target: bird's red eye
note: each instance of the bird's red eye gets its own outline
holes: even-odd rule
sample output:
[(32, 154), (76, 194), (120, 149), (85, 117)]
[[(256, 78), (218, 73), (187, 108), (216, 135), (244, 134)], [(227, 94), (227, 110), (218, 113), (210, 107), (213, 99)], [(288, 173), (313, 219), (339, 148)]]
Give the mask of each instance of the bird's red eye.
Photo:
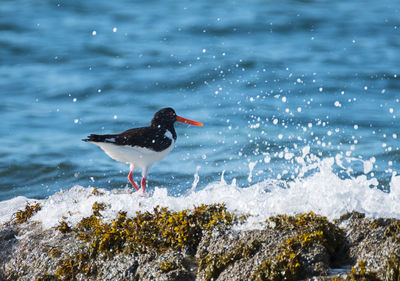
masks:
[(173, 112), (171, 111), (168, 113), (171, 115), (173, 115)]

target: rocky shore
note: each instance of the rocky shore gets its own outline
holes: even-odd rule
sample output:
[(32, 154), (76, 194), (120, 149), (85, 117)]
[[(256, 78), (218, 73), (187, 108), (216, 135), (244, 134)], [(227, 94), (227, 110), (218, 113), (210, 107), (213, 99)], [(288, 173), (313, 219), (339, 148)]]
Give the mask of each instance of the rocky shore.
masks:
[(0, 280), (197, 280), (380, 280), (400, 280), (400, 221), (396, 219), (371, 219), (355, 212), (346, 214), (334, 221), (310, 212), (293, 216), (281, 215), (270, 218), (262, 229), (248, 230), (238, 227), (249, 218), (245, 215), (240, 217), (227, 211), (223, 204), (203, 205), (179, 212), (160, 207), (155, 208), (153, 212), (139, 212), (132, 218), (121, 211), (113, 221), (103, 221), (101, 212), (107, 208), (103, 202), (92, 206), (93, 214), (72, 227), (62, 220), (58, 227), (44, 230), (40, 224), (29, 219), (39, 209), (40, 205), (27, 206), (16, 214), (13, 220), (0, 227)]

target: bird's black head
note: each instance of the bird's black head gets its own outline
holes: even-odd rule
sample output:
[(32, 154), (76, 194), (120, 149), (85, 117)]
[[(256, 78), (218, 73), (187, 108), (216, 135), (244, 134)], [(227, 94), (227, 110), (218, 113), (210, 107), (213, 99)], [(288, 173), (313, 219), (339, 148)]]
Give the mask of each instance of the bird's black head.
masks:
[(203, 124), (199, 122), (184, 118), (176, 115), (175, 111), (171, 108), (164, 108), (156, 112), (151, 122), (151, 126), (155, 126), (167, 128), (173, 128), (174, 122), (179, 122), (192, 125), (199, 126), (203, 126)]
[(173, 125), (176, 120), (176, 114), (173, 108), (164, 108), (155, 113), (155, 114), (151, 122), (151, 126), (157, 126), (168, 127), (172, 125)]

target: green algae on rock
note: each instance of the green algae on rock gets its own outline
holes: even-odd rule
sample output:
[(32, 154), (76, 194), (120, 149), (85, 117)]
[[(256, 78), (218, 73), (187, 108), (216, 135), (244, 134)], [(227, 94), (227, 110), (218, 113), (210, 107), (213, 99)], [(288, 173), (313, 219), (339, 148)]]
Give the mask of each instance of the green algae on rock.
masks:
[(388, 259), (386, 263), (385, 272), (385, 280), (391, 281), (395, 281), (400, 280), (400, 256), (394, 253), (392, 253)]
[(392, 220), (389, 225), (385, 228), (385, 233), (384, 231), (385, 236), (390, 237), (394, 240), (393, 241), (397, 243), (400, 242), (400, 220)]
[(386, 237), (390, 237), (392, 238), (394, 242), (400, 242), (400, 220), (396, 219), (388, 219), (378, 218), (373, 221), (370, 226), (370, 229), (378, 229), (379, 227), (383, 227), (384, 229), (384, 234)]
[(123, 251), (126, 253), (139, 252), (143, 252), (148, 250), (163, 251), (176, 248), (192, 248), (196, 247), (202, 236), (202, 231), (212, 231), (219, 228), (231, 226), (240, 220), (234, 214), (227, 212), (226, 207), (222, 204), (216, 204), (212, 205), (202, 205), (191, 210), (186, 210), (174, 212), (167, 209), (158, 207), (154, 208), (153, 213), (147, 212), (137, 212), (135, 217), (129, 218), (126, 212), (120, 212), (117, 218), (109, 223), (103, 222), (98, 212), (99, 205), (93, 206), (93, 213), (90, 217), (84, 218), (80, 221), (74, 229), (80, 239), (90, 244), (91, 251), (95, 255), (101, 253), (108, 255), (113, 255)]
[[(340, 264), (343, 255), (346, 250), (346, 240), (344, 231), (335, 224), (330, 222), (326, 217), (318, 215), (312, 212), (304, 214), (298, 214), (294, 216), (279, 215), (268, 219), (276, 225), (272, 228), (283, 230), (296, 230), (303, 234), (303, 237), (298, 237), (306, 240), (311, 237), (316, 238), (318, 242), (322, 243), (327, 250), (331, 258), (331, 262), (335, 265), (339, 262)], [(302, 241), (303, 244), (307, 241)]]
[[(79, 273), (88, 275), (93, 273), (93, 268), (89, 260), (100, 256), (105, 259), (121, 253), (126, 254), (145, 253), (149, 251), (162, 252), (170, 250), (188, 250), (195, 249), (200, 241), (204, 231), (225, 230), (242, 219), (227, 211), (224, 204), (201, 205), (190, 210), (175, 212), (158, 206), (151, 212), (137, 212), (135, 217), (128, 217), (126, 212), (119, 212), (118, 217), (110, 222), (103, 221), (100, 211), (105, 209), (105, 204), (96, 202), (93, 206), (93, 214), (82, 219), (73, 229), (76, 237), (86, 243), (87, 249), (75, 257), (68, 257), (61, 263), (56, 275), (63, 280), (73, 279)], [(167, 272), (180, 266), (178, 264), (165, 261), (161, 265), (161, 270)], [(65, 229), (66, 225), (62, 222), (58, 229)]]
[(106, 209), (106, 205), (105, 203), (101, 203), (95, 202), (92, 207), (93, 212), (93, 216), (94, 215), (98, 217), (101, 217), (102, 216), (100, 212), (101, 211), (105, 210)]
[(15, 213), (16, 222), (20, 224), (26, 222), (30, 217), (41, 209), (41, 207), (39, 203), (31, 205), (26, 203), (25, 208), (24, 210), (19, 210), (19, 211)]
[(58, 225), (56, 229), (60, 231), (60, 232), (64, 234), (67, 233), (68, 233), (72, 231), (72, 228), (66, 223), (68, 222), (62, 221), (61, 221), (59, 225)]
[(83, 276), (88, 275), (94, 274), (96, 271), (96, 267), (92, 263), (88, 254), (84, 253), (80, 253), (73, 256), (69, 256), (65, 259), (59, 262), (59, 266), (56, 272), (57, 279), (62, 280), (76, 280), (79, 275)]
[(277, 248), (277, 253), (272, 257), (264, 261), (255, 271), (250, 278), (262, 281), (267, 280), (298, 280), (302, 277), (305, 277), (305, 265), (303, 256), (309, 251), (311, 247), (320, 245), (325, 248), (326, 252), (328, 253), (330, 265), (337, 265), (345, 255), (346, 247), (346, 240), (344, 232), (334, 224), (328, 221), (326, 217), (317, 215), (312, 212), (304, 214), (300, 214), (293, 216), (283, 215), (279, 215), (270, 218), (267, 222), (268, 225), (272, 224), (271, 228), (278, 230), (296, 233), (282, 243)]
[(176, 269), (180, 267), (179, 261), (177, 261), (173, 259), (165, 259), (160, 262), (160, 268), (162, 272), (168, 272)]
[[(189, 210), (173, 211), (158, 206), (151, 212), (138, 212), (132, 217), (121, 211), (114, 219), (105, 219), (103, 216), (108, 205), (97, 201), (92, 207), (92, 214), (82, 219), (73, 227), (62, 220), (57, 228), (45, 229), (38, 223), (28, 220), (23, 224), (8, 224), (0, 233), (0, 246), (5, 249), (0, 254), (0, 280), (140, 280), (144, 281), (157, 280), (188, 280), (192, 281), (215, 280), (223, 281), (240, 280), (338, 280), (383, 280), (392, 281), (399, 280), (400, 262), (400, 245), (396, 242), (398, 220), (384, 218), (373, 220), (365, 217), (361, 214), (346, 215), (340, 223), (345, 229), (340, 229), (337, 224), (329, 222), (326, 218), (312, 213), (294, 215), (278, 215), (269, 219), (264, 228), (252, 230), (232, 227), (236, 222), (241, 223), (241, 218), (228, 212), (223, 204), (202, 205)], [(333, 277), (330, 268), (343, 265), (342, 261), (352, 268), (345, 277), (343, 272)]]

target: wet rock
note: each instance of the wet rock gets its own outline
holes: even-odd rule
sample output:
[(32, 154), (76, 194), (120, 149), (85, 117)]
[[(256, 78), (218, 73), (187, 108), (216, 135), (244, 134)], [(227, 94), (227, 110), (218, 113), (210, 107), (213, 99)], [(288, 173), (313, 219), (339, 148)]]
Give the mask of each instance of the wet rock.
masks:
[[(0, 230), (0, 265), (3, 265), (9, 262), (12, 257), (12, 249), (16, 244), (17, 246), (17, 241), (16, 237), (17, 233), (14, 229), (10, 228), (11, 227), (4, 226), (4, 228)], [(6, 278), (2, 275), (5, 273), (0, 271), (0, 280), (2, 280)]]
[[(161, 236), (154, 240), (155, 245), (162, 245), (162, 248), (154, 248), (152, 243), (144, 247), (140, 247), (118, 232), (125, 230), (122, 226), (130, 227), (135, 218), (119, 218), (119, 228), (103, 225), (100, 212), (84, 221), (86, 224), (79, 229), (63, 224), (58, 228), (43, 230), (40, 224), (28, 220), (24, 223), (3, 225), (0, 229), (0, 280), (163, 280), (167, 281), (240, 280), (400, 280), (400, 221), (393, 219), (369, 219), (358, 213), (345, 214), (334, 223), (313, 213), (290, 216), (282, 215), (271, 218), (262, 230), (235, 230), (230, 223), (220, 224), (215, 218), (229, 218), (229, 223), (237, 220), (220, 207), (208, 209), (204, 207), (197, 211), (202, 216), (196, 217), (189, 213), (159, 212), (156, 220), (147, 220), (152, 223), (160, 222), (164, 226), (173, 219), (173, 228), (181, 232), (180, 236), (172, 237), (173, 232), (163, 232), (166, 238), (171, 237), (175, 244), (171, 244)], [(106, 231), (95, 239), (91, 239), (88, 235), (102, 230)], [(206, 221), (198, 221), (205, 213), (208, 217)], [(94, 224), (97, 228), (87, 229), (89, 222)], [(146, 223), (145, 227), (158, 231), (155, 227)], [(151, 214), (145, 214), (147, 219), (151, 219)], [(200, 231), (197, 235), (192, 229)], [(190, 242), (183, 239), (195, 239)], [(189, 236), (181, 236), (187, 232)]]
[[(400, 256), (400, 241), (399, 237), (400, 233), (399, 220), (395, 219), (370, 219), (362, 217), (355, 217), (353, 216), (341, 221), (341, 225), (344, 227), (350, 248), (349, 256), (353, 263), (366, 262), (369, 269), (377, 272), (378, 276), (383, 280), (397, 280), (399, 279), (388, 278), (389, 272), (395, 267), (399, 267), (400, 265), (399, 260), (395, 258)], [(397, 273), (398, 278), (400, 275)]]
[(0, 229), (0, 250), (1, 248), (0, 255), (0, 263), (3, 264), (8, 261), (11, 257), (12, 249), (13, 246), (17, 244), (17, 240), (16, 237), (17, 233), (15, 230), (10, 227), (5, 227), (2, 229)]

